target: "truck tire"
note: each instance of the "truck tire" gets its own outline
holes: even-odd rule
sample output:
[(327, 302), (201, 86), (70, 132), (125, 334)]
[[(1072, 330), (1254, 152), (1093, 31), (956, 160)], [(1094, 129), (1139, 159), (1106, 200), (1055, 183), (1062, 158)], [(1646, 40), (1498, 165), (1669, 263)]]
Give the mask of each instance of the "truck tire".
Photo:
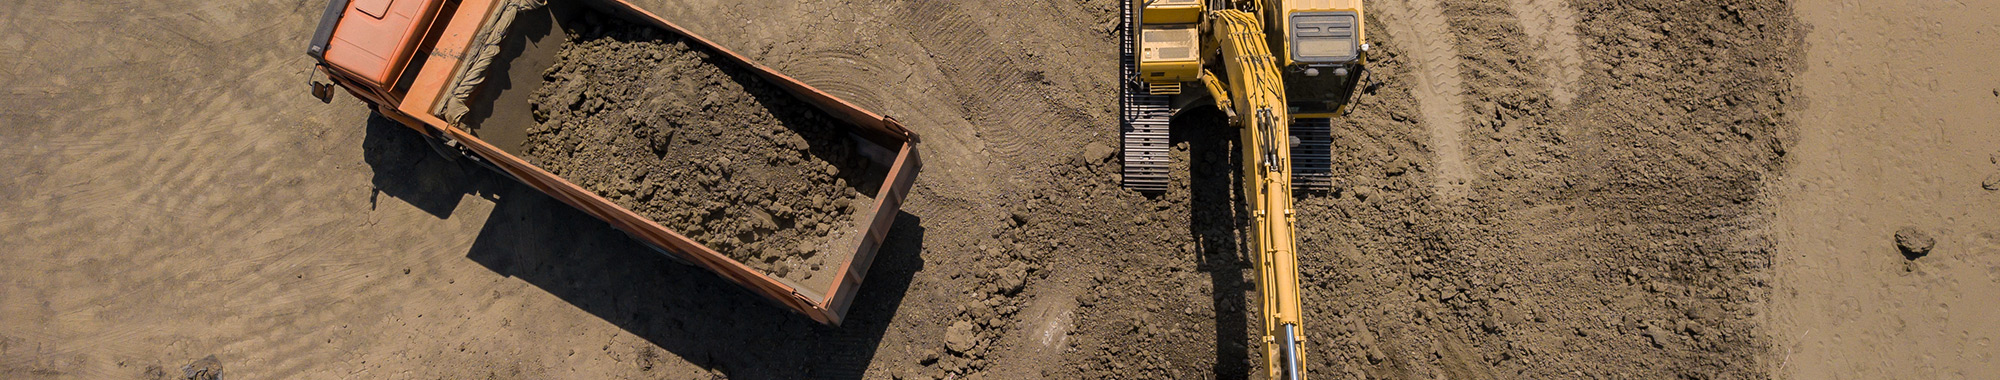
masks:
[(448, 146), (441, 134), (434, 131), (420, 134), (425, 142), (435, 154), (449, 162), (457, 162), (462, 161), (463, 154)]

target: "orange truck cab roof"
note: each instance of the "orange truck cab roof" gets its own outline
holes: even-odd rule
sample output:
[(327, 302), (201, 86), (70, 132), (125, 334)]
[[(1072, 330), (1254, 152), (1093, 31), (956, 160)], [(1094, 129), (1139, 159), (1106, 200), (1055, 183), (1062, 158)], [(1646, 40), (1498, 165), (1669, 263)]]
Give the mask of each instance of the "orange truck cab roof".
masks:
[(424, 28), (428, 27), (442, 0), (331, 0), (307, 53), (313, 57), (340, 70), (355, 75), (355, 79), (383, 88), (395, 82), (421, 41)]

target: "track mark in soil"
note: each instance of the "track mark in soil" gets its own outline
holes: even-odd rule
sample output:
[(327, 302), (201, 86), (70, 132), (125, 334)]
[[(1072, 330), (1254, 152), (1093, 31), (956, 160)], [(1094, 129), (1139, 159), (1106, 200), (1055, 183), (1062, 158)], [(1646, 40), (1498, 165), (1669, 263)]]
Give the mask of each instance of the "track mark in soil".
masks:
[(1403, 41), (1410, 41), (1406, 50), (1412, 58), (1418, 75), (1414, 92), (1424, 124), (1431, 135), (1430, 147), (1436, 157), (1434, 177), (1436, 192), (1446, 200), (1463, 198), (1473, 177), (1466, 163), (1464, 142), (1465, 116), (1464, 90), (1460, 62), (1453, 45), (1456, 38), (1452, 35), (1440, 5), (1436, 0), (1404, 0), (1384, 2), (1388, 24)]
[(1048, 288), (1050, 292), (1035, 295), (1022, 313), (1025, 318), (1019, 322), (1026, 328), (1012, 331), (1009, 339), (1016, 350), (1006, 356), (992, 373), (1010, 378), (1042, 378), (1044, 369), (1057, 368), (1063, 364), (1063, 354), (1069, 345), (1070, 335), (1076, 324), (1078, 304), (1074, 295), (1075, 289), (1068, 284), (1057, 284)]
[[(958, 84), (948, 89), (968, 121), (978, 133), (979, 140), (996, 158), (1040, 160), (1050, 159), (1043, 149), (1052, 141), (1074, 141), (1065, 137), (1071, 130), (1059, 126), (1086, 125), (1092, 120), (1079, 106), (1051, 98), (1043, 88), (1049, 84), (1045, 71), (1047, 54), (1040, 54), (1018, 43), (1005, 43), (1004, 32), (1013, 26), (992, 24), (994, 17), (981, 17), (994, 12), (987, 7), (1014, 9), (1035, 9), (1028, 6), (1011, 7), (984, 5), (975, 6), (945, 2), (925, 1), (908, 3), (892, 22), (910, 33), (910, 37), (932, 57), (946, 80)], [(1016, 126), (1044, 126), (1032, 128), (1013, 128)]]
[(784, 72), (814, 87), (867, 109), (882, 109), (881, 98), (877, 91), (875, 82), (883, 77), (883, 73), (891, 72), (882, 63), (873, 59), (864, 47), (836, 47), (832, 48), (817, 48), (806, 51), (782, 68)]
[(1537, 57), (1545, 62), (1551, 93), (1558, 107), (1567, 106), (1576, 98), (1577, 84), (1581, 74), (1582, 59), (1576, 32), (1576, 12), (1567, 6), (1565, 0), (1510, 0), (1510, 4), (1518, 18), (1524, 31), (1538, 48)]

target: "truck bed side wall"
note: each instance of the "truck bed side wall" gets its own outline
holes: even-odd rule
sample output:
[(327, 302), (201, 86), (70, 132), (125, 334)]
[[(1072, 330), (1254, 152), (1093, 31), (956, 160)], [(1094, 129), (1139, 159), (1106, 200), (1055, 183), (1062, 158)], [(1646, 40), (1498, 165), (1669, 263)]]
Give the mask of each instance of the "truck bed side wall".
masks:
[[(857, 222), (864, 235), (827, 289), (803, 289), (733, 260), (579, 186), (550, 173), (456, 125), (451, 125), (432, 113), (438, 107), (442, 93), (455, 84), (446, 81), (418, 81), (397, 107), (387, 107), (384, 113), (404, 123), (458, 141), (511, 176), (563, 202), (603, 220), (634, 237), (694, 265), (701, 266), (768, 299), (822, 323), (839, 325), (867, 272), (921, 166), (914, 135), (892, 119), (861, 108), (759, 64), (623, 0), (588, 0), (578, 2), (601, 12), (675, 33), (758, 75), (812, 105), (856, 127), (853, 133), (895, 154), (881, 187), (875, 191), (875, 201), (870, 220)], [(426, 70), (457, 70), (473, 37), (468, 33), (445, 32), (430, 55)], [(455, 17), (491, 19), (477, 10), (490, 9), (502, 0), (493, 0), (467, 9)]]

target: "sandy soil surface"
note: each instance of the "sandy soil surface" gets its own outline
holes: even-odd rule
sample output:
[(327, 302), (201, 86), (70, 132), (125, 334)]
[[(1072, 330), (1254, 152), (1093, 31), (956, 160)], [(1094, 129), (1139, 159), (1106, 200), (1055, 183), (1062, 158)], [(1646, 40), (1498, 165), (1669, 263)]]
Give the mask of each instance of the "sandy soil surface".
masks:
[(859, 233), (854, 216), (873, 205), (859, 190), (880, 188), (882, 172), (864, 180), (871, 163), (858, 152), (848, 133), (853, 128), (794, 98), (760, 78), (660, 30), (593, 13), (582, 16), (586, 25), (598, 26), (565, 34), (573, 36), (547, 70), (531, 104), (538, 125), (528, 128), (525, 149), (529, 161), (749, 266), (795, 281), (807, 281), (823, 270), (830, 272), (849, 257), (832, 253), (854, 246)]
[[(843, 327), (817, 326), (693, 268), (678, 265), (577, 211), (472, 165), (437, 159), (412, 132), (375, 118), (346, 96), (324, 105), (306, 94), (309, 62), (300, 51), (323, 5), (317, 2), (29, 2), (0, 6), (0, 95), (10, 106), (0, 114), (0, 322), (0, 378), (179, 378), (219, 372), (240, 378), (1255, 378), (1255, 305), (1234, 202), (1231, 134), (1204, 111), (1177, 120), (1174, 189), (1153, 199), (1117, 188), (1115, 154), (1115, 1), (635, 1), (758, 61), (903, 122), (922, 136), (926, 165)], [(1994, 176), (2000, 82), (1986, 69), (1996, 35), (1993, 6), (1819, 4), (1755, 1), (1382, 0), (1368, 3), (1377, 70), (1353, 117), (1335, 121), (1340, 192), (1300, 200), (1309, 368), (1317, 378), (1991, 378), (2000, 239), (1985, 178)], [(1933, 251), (1912, 261), (1895, 251), (1893, 233), (1908, 226), (1933, 236)]]
[[(1814, 28), (1807, 36), (1808, 56), (1796, 85), (1807, 96), (1798, 117), (1800, 128), (1785, 178), (1770, 185), (1780, 204), (1772, 231), (1779, 241), (1770, 329), (1777, 340), (1774, 376), (1798, 379), (1976, 379), (2000, 377), (2000, 253), (2000, 147), (2000, 74), (1990, 62), (2000, 58), (2000, 4), (1989, 2), (1888, 4), (1844, 2), (1809, 2), (1798, 6), (1799, 18)], [(1925, 232), (1935, 245), (1929, 254), (1911, 261), (1898, 251), (1893, 235), (1904, 228)]]

